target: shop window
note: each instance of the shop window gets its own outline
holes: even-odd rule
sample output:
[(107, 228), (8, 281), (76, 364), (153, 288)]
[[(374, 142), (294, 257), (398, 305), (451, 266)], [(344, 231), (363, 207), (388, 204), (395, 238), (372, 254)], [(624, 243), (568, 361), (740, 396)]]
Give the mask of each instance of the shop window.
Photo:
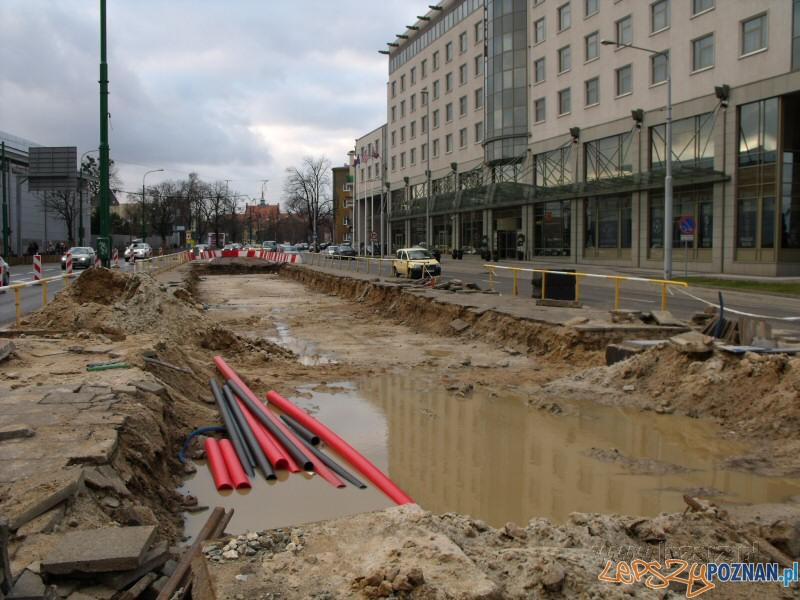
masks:
[(632, 165), (630, 157), (631, 141), (631, 135), (621, 134), (584, 143), (585, 153), (585, 182), (625, 176), (632, 174)]
[(585, 245), (587, 249), (626, 249), (631, 247), (631, 231), (632, 227), (631, 212), (631, 196), (602, 196), (588, 198), (584, 201), (586, 230), (585, 239)]
[(547, 152), (535, 155), (535, 185), (541, 187), (552, 187), (570, 184), (574, 182), (572, 151), (572, 143), (570, 145)]
[(534, 256), (569, 256), (571, 244), (570, 226), (571, 213), (569, 200), (547, 202), (534, 205)]
[[(714, 125), (714, 113), (706, 113), (696, 116), (674, 121), (672, 127), (673, 149), (672, 158), (674, 167), (679, 168), (683, 166), (709, 168), (713, 167), (714, 151), (713, 129)], [(665, 124), (650, 127), (650, 164), (653, 169), (665, 169), (666, 149), (666, 129)]]
[[(692, 217), (696, 225), (694, 241), (689, 246), (696, 248), (711, 248), (713, 244), (713, 189), (710, 185), (691, 190), (679, 190), (675, 192), (673, 199), (673, 217), (672, 232), (673, 248), (683, 246), (681, 239), (680, 227), (681, 217), (687, 216)], [(663, 248), (664, 242), (664, 206), (663, 193), (651, 193), (649, 204), (649, 248)]]

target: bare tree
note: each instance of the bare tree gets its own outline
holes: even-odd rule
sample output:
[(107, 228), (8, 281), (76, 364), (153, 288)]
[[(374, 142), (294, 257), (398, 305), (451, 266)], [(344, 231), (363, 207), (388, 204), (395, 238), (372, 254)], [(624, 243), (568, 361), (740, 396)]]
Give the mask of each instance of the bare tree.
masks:
[(42, 198), (42, 204), (46, 211), (52, 211), (64, 222), (67, 232), (69, 246), (74, 246), (75, 242), (75, 224), (78, 217), (79, 205), (76, 192), (72, 190), (61, 190), (46, 192)]
[(160, 236), (162, 241), (162, 247), (167, 245), (167, 237), (171, 235), (173, 231), (181, 198), (179, 185), (172, 181), (166, 181), (150, 187), (149, 194), (152, 199), (148, 207), (148, 215), (152, 230)]
[(331, 163), (325, 156), (317, 157), (305, 157), (299, 167), (291, 167), (287, 169), (288, 176), (284, 185), (287, 212), (292, 215), (296, 215), (304, 219), (307, 224), (308, 237), (316, 243), (318, 234), (318, 224), (332, 213), (331, 182)]

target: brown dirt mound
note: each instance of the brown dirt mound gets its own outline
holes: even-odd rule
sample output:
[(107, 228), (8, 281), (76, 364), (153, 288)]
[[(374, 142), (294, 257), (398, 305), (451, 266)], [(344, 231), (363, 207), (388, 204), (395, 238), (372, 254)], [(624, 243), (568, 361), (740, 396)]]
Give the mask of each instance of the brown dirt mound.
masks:
[(138, 288), (140, 280), (116, 271), (105, 269), (88, 269), (78, 277), (74, 284), (67, 289), (68, 294), (85, 302), (93, 302), (108, 305), (121, 298), (127, 299), (133, 296)]

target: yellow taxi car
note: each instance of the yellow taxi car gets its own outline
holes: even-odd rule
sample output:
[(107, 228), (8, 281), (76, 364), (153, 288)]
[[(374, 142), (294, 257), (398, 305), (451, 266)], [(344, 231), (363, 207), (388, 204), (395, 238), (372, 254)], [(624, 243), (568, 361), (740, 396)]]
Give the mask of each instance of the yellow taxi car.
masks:
[(411, 279), (418, 279), (424, 277), (435, 277), (441, 275), (441, 265), (432, 255), (429, 250), (421, 247), (412, 247), (397, 250), (395, 259), (392, 264), (392, 271), (395, 277), (403, 277)]

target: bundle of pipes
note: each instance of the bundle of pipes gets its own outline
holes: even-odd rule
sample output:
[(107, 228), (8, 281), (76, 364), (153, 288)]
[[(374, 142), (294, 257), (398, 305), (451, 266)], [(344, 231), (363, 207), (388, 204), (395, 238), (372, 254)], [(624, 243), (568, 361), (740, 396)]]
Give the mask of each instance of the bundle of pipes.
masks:
[[(274, 391), (270, 391), (266, 396), (267, 401), (282, 412), (280, 418), (257, 397), (222, 357), (216, 356), (213, 361), (226, 382), (222, 392), (218, 395), (219, 385), (212, 379), (212, 390), (216, 389), (215, 393), (221, 414), (231, 437), (236, 453), (245, 465), (247, 447), (267, 478), (274, 478), (274, 469), (287, 469), (294, 473), (300, 470), (312, 471), (336, 487), (345, 487), (343, 479), (362, 489), (367, 486), (317, 447), (321, 440), (346, 460), (357, 470), (372, 482), (397, 504), (413, 503), (412, 499), (373, 464), (332, 431)], [(230, 425), (225, 411), (229, 409)]]

